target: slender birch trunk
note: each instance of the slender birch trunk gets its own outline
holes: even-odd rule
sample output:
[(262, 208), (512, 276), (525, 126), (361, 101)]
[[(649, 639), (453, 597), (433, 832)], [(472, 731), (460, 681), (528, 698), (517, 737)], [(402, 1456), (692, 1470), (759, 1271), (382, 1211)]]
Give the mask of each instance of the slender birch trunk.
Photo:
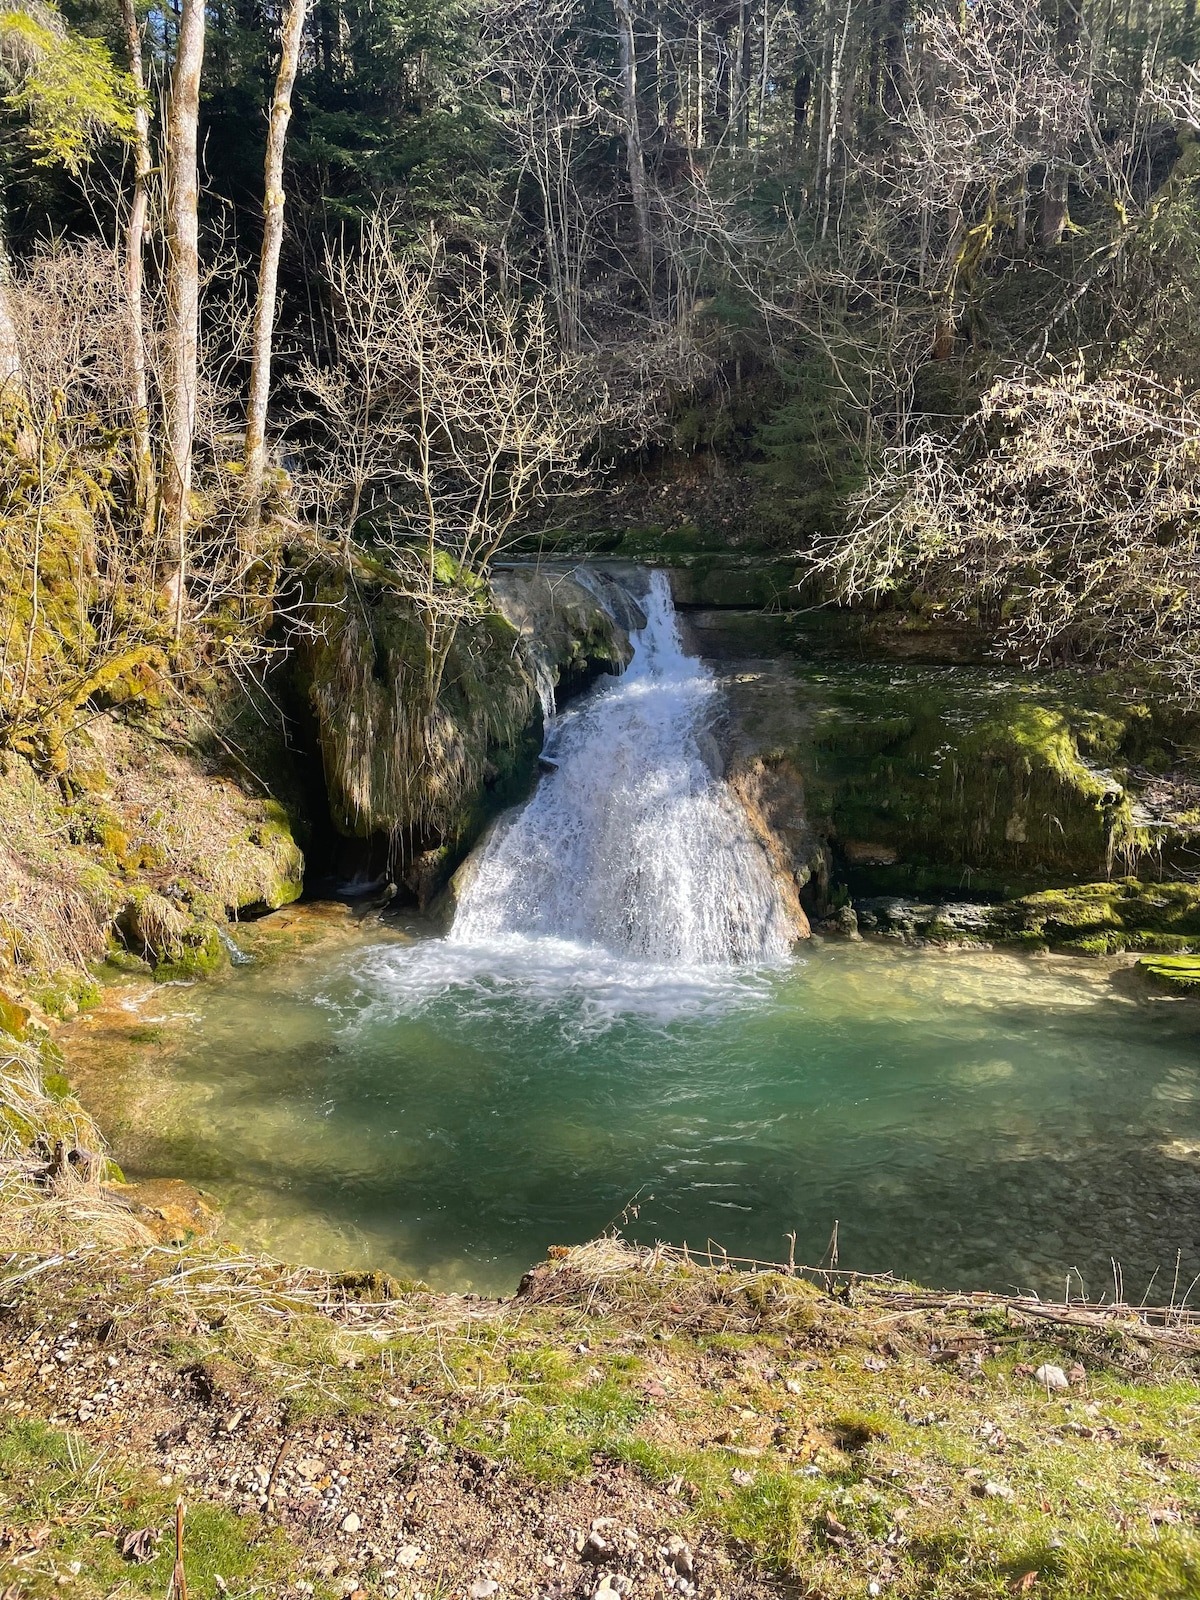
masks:
[(182, 0), (167, 122), (166, 161), (167, 219), (167, 332), (164, 380), (166, 455), (163, 472), (162, 499), (166, 532), (174, 555), (174, 631), (177, 643), (182, 634), (187, 573), (187, 546), (197, 395), (199, 331), (198, 175), (197, 154), (198, 114), (205, 31), (205, 0)]
[(155, 474), (150, 428), (149, 401), (143, 302), (144, 250), (148, 229), (149, 179), (152, 167), (149, 114), (147, 109), (140, 32), (133, 0), (122, 0), (122, 13), (126, 34), (130, 73), (136, 90), (133, 191), (126, 236), (125, 271), (131, 355), (132, 425), (134, 453), (134, 485), (137, 508), (148, 518), (155, 494)]
[(308, 0), (291, 0), (283, 21), (280, 64), (271, 108), (265, 162), (264, 229), (253, 339), (253, 351), (244, 458), (244, 491), (246, 499), (246, 530), (250, 536), (257, 532), (261, 516), (265, 460), (266, 425), (270, 390), (273, 331), (276, 308), (278, 269), (284, 230), (283, 164), (287, 129), (292, 112), (292, 95), (298, 68)]

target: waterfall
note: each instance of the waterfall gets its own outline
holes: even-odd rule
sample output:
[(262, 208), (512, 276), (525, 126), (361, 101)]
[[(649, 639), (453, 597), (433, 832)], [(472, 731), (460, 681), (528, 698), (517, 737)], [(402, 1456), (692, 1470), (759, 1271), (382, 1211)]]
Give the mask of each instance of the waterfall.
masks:
[(499, 823), (483, 847), (453, 923), (451, 943), (479, 946), (512, 936), (565, 940), (660, 964), (702, 966), (779, 960), (788, 953), (793, 935), (767, 858), (730, 789), (705, 761), (702, 751), (719, 690), (707, 666), (684, 653), (666, 576), (656, 570), (641, 604), (646, 626), (631, 634), (633, 658), (623, 676), (607, 680), (550, 725), (544, 755), (552, 766), (529, 801)]

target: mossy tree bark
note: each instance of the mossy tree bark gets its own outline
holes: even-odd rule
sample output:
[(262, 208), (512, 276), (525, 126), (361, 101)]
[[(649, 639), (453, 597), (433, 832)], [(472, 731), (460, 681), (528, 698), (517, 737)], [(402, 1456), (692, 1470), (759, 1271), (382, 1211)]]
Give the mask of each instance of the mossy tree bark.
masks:
[(162, 493), (165, 528), (174, 563), (173, 588), (174, 630), (176, 641), (181, 638), (186, 596), (188, 535), (198, 383), (199, 305), (198, 188), (197, 142), (200, 84), (205, 38), (205, 10), (203, 0), (182, 0), (167, 125), (166, 167), (167, 189), (167, 326), (164, 396), (166, 443)]

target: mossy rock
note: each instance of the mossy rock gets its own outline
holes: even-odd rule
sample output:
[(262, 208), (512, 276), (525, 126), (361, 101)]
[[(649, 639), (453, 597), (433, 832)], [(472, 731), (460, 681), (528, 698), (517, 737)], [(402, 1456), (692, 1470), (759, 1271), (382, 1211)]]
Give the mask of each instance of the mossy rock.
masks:
[(1153, 952), (1156, 957), (1190, 959), (1190, 952), (1200, 951), (1200, 886), (1187, 883), (1156, 884), (1127, 878), (1039, 892), (991, 905), (958, 901), (924, 903), (897, 897), (865, 897), (856, 903), (860, 926), (889, 936), (949, 943), (969, 941), (1006, 944), (1029, 950), (1056, 949), (1098, 957), (1133, 951)]
[(1050, 945), (1091, 954), (1111, 954), (1128, 950), (1149, 950), (1165, 954), (1200, 947), (1200, 886), (1187, 883), (1145, 883), (1131, 876), (1114, 881), (1081, 885), (1029, 895), (994, 910), (991, 917), (998, 936), (1034, 935)]
[(1200, 955), (1156, 955), (1142, 957), (1137, 964), (1138, 970), (1142, 972), (1157, 986), (1173, 992), (1181, 992), (1200, 995)]
[(91, 974), (70, 968), (64, 968), (53, 974), (49, 981), (33, 988), (32, 997), (45, 1013), (58, 1019), (67, 1020), (96, 1005), (101, 997), (100, 987)]
[(454, 634), (434, 705), (427, 704), (427, 637), (415, 608), (384, 571), (358, 573), (354, 593), (347, 595), (345, 574), (328, 572), (313, 595), (325, 631), (308, 643), (299, 672), (316, 717), (331, 817), (338, 831), (350, 837), (392, 836), (420, 847), (458, 837), (487, 792), (519, 773), (527, 778), (534, 770), (541, 741), (540, 703), (532, 676), (524, 662), (516, 630), (473, 589), (461, 595), (464, 614)]
[(31, 1015), (28, 1009), (6, 993), (0, 991), (0, 1033), (5, 1033), (19, 1039), (23, 1037)]
[(211, 976), (229, 965), (229, 954), (216, 925), (201, 923), (190, 929), (187, 935), (178, 942), (170, 956), (155, 967), (154, 976), (157, 981), (164, 982), (192, 981)]
[[(1185, 866), (1186, 830), (1152, 821), (1138, 804), (1138, 782), (1129, 772), (1155, 748), (1160, 733), (1147, 706), (1075, 674), (1041, 675), (997, 668), (804, 662), (773, 686), (770, 701), (752, 688), (733, 691), (739, 719), (754, 739), (785, 754), (803, 778), (806, 814), (833, 845), (836, 871), (858, 897), (882, 895), (1015, 897), (1051, 883), (1090, 883), (1149, 864), (1168, 877)], [(1071, 920), (1090, 932), (1091, 919), (1072, 907)]]

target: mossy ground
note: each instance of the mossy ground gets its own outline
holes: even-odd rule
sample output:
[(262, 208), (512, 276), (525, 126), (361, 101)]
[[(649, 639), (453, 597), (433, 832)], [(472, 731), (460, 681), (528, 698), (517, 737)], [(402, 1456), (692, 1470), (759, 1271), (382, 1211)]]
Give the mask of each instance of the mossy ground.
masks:
[[(304, 1580), (366, 1595), (462, 1594), (485, 1575), (501, 1595), (591, 1594), (605, 1570), (628, 1577), (637, 1596), (669, 1593), (660, 1551), (671, 1534), (690, 1543), (699, 1595), (762, 1594), (779, 1582), (803, 1596), (987, 1597), (1028, 1591), (1069, 1600), (1182, 1600), (1200, 1588), (1200, 1351), (1186, 1328), (1160, 1342), (1138, 1326), (1062, 1327), (1000, 1301), (959, 1302), (881, 1287), (739, 1273), (601, 1243), (553, 1258), (512, 1302), (483, 1302), (402, 1289), (399, 1299), (362, 1303), (363, 1285), (198, 1253), (78, 1253), (67, 1263), (12, 1262), (5, 1288), (0, 1486), (8, 1531), (0, 1576), (44, 1595), (79, 1562), (72, 1593), (108, 1593), (122, 1570), (118, 1544), (140, 1526), (163, 1531), (152, 1565), (124, 1567), (127, 1594), (162, 1593), (173, 1497), (184, 1497), (193, 1593), (215, 1595), (218, 1571), (230, 1593), (282, 1594)], [(1070, 1389), (1058, 1393), (1033, 1375), (1047, 1361), (1069, 1373)], [(605, 1550), (580, 1552), (589, 1527), (613, 1514)]]

